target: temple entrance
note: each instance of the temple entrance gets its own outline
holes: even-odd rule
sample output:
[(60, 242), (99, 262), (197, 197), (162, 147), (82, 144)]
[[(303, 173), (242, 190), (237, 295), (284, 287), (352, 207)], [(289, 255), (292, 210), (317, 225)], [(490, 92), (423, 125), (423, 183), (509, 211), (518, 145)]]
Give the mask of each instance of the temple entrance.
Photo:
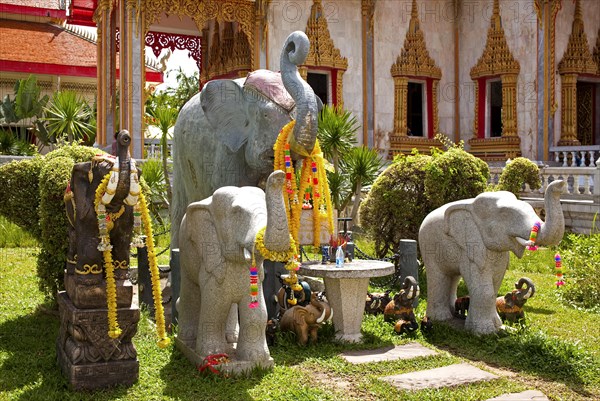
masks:
[(423, 92), (424, 86), (422, 83), (408, 82), (407, 111), (408, 135), (411, 136), (424, 136), (424, 125), (423, 121), (424, 117)]
[(583, 146), (592, 145), (594, 144), (594, 95), (597, 84), (588, 82), (577, 82), (576, 86), (577, 96), (577, 138)]
[(321, 100), (324, 106), (325, 105), (329, 104), (328, 93), (328, 78), (327, 74), (317, 73), (313, 73), (309, 72), (307, 75), (307, 81), (315, 93)]

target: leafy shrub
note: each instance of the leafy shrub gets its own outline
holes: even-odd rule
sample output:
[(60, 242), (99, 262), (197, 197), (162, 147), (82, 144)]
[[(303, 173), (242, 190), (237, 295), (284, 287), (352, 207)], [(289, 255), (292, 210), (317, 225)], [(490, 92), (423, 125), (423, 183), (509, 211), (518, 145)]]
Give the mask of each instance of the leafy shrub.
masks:
[(582, 235), (570, 233), (566, 235), (565, 240), (561, 243), (560, 252), (562, 259), (563, 273), (564, 271), (566, 282), (565, 289), (562, 293), (563, 299), (575, 306), (590, 309), (600, 309), (600, 234)]
[(541, 181), (539, 175), (539, 168), (535, 163), (524, 157), (518, 157), (513, 160), (504, 168), (500, 177), (497, 189), (511, 192), (517, 196), (526, 182), (532, 190), (534, 190), (541, 188)]
[(398, 158), (376, 180), (369, 194), (360, 207), (361, 224), (374, 240), (375, 244), (375, 251), (378, 257), (383, 257), (390, 251), (397, 251), (401, 239), (417, 239), (420, 224), (432, 208), (425, 194), (425, 178), (427, 166), (432, 161), (430, 156), (416, 154)]
[(0, 181), (2, 184), (3, 195), (0, 204), (0, 214), (4, 216), (8, 220), (30, 233), (36, 239), (41, 240), (41, 230), (39, 222), (38, 209), (40, 201), (38, 186), (39, 176), (41, 170), (44, 163), (42, 156), (31, 159), (11, 162), (0, 166)]
[(482, 160), (470, 154), (463, 149), (461, 145), (451, 147), (444, 152), (434, 152), (432, 162), (428, 165), (425, 177), (425, 194), (434, 209), (447, 203), (462, 199), (472, 198), (485, 191), (490, 174), (488, 165)]
[[(63, 145), (57, 149), (47, 154), (45, 158), (47, 162), (48, 161), (58, 157), (67, 157), (71, 159), (76, 163), (89, 161), (97, 154), (106, 153), (102, 151), (102, 150), (73, 143), (74, 144), (67, 144)], [(70, 171), (68, 176), (70, 178)]]
[(36, 154), (37, 151), (36, 146), (24, 140), (16, 138), (11, 131), (5, 130), (0, 130), (0, 154), (6, 155), (25, 156), (32, 156)]

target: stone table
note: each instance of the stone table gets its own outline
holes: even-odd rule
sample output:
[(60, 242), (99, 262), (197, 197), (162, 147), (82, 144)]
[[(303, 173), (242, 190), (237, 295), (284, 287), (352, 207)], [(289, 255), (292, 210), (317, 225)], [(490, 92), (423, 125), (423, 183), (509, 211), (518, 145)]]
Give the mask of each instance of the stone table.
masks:
[(361, 338), (361, 326), (365, 305), (365, 301), (370, 278), (385, 276), (394, 273), (394, 265), (388, 262), (373, 260), (361, 260), (355, 259), (351, 262), (347, 262), (340, 268), (336, 268), (336, 264), (317, 264), (303, 263), (297, 273), (308, 276), (323, 277), (327, 298), (333, 310), (333, 323), (337, 333), (336, 338), (351, 342), (358, 342)]

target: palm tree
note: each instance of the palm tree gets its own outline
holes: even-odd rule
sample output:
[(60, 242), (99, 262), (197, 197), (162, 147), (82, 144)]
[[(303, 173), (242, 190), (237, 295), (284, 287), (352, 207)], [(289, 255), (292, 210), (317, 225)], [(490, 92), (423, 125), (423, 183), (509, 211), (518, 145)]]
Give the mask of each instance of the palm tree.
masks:
[(151, 105), (154, 107), (147, 107), (146, 113), (148, 117), (148, 123), (153, 126), (157, 127), (161, 133), (160, 143), (161, 147), (162, 160), (168, 205), (170, 205), (172, 200), (172, 193), (168, 171), (168, 163), (167, 165), (168, 152), (167, 141), (171, 134), (169, 131), (175, 124), (178, 116), (179, 111), (165, 102), (159, 102), (161, 103)]
[(331, 160), (335, 171), (338, 172), (340, 160), (346, 153), (350, 151), (356, 142), (356, 133), (359, 128), (359, 125), (355, 117), (348, 111), (338, 106), (333, 107), (325, 105), (319, 117), (318, 128), (318, 138), (324, 155), (327, 159)]
[(75, 92), (67, 90), (68, 91), (58, 91), (53, 96), (50, 106), (44, 108), (46, 116), (42, 119), (47, 122), (47, 130), (50, 138), (56, 140), (62, 140), (66, 139), (69, 143), (76, 141), (91, 141), (96, 135), (96, 130), (93, 121), (95, 121), (93, 110), (82, 97)]
[(351, 149), (342, 160), (342, 169), (348, 177), (351, 185), (351, 191), (345, 200), (342, 209), (344, 209), (354, 194), (354, 202), (351, 214), (352, 221), (355, 221), (358, 211), (360, 205), (362, 188), (373, 183), (377, 177), (380, 169), (382, 165), (382, 161), (376, 150), (368, 148), (364, 146), (360, 146)]

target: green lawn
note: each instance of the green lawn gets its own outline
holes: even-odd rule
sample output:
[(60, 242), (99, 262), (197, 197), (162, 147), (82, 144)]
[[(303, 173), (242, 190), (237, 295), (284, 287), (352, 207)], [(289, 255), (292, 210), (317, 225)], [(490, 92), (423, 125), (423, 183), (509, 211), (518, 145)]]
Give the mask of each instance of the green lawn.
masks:
[[(143, 314), (135, 340), (140, 364), (139, 380), (134, 386), (87, 393), (72, 393), (57, 367), (55, 345), (59, 327), (58, 316), (43, 309), (43, 295), (38, 291), (35, 274), (35, 248), (0, 248), (0, 400), (316, 400), (483, 400), (505, 393), (536, 389), (543, 391), (551, 400), (581, 400), (600, 399), (600, 315), (567, 307), (561, 304), (554, 284), (553, 265), (544, 266), (552, 251), (540, 251), (538, 255), (527, 256), (508, 271), (501, 292), (509, 291), (520, 276), (527, 275), (536, 283), (537, 293), (526, 306), (527, 326), (510, 335), (477, 337), (438, 324), (429, 336), (418, 333), (411, 337), (395, 336), (391, 325), (384, 323), (382, 317), (367, 316), (363, 323), (364, 342), (356, 345), (335, 344), (331, 325), (322, 328), (319, 345), (304, 348), (297, 346), (290, 336), (279, 336), (277, 345), (270, 349), (276, 365), (271, 371), (256, 372), (249, 378), (228, 378), (202, 375), (173, 347), (161, 351), (155, 344), (155, 334), (147, 314)], [(377, 378), (382, 376), (444, 366), (465, 361), (502, 376), (499, 380), (447, 389), (410, 392), (399, 391)], [(440, 355), (412, 360), (352, 365), (340, 358), (339, 353), (347, 349), (371, 348), (408, 342), (417, 341), (428, 347), (440, 350)], [(423, 316), (426, 304), (422, 301), (417, 311), (419, 317)]]

